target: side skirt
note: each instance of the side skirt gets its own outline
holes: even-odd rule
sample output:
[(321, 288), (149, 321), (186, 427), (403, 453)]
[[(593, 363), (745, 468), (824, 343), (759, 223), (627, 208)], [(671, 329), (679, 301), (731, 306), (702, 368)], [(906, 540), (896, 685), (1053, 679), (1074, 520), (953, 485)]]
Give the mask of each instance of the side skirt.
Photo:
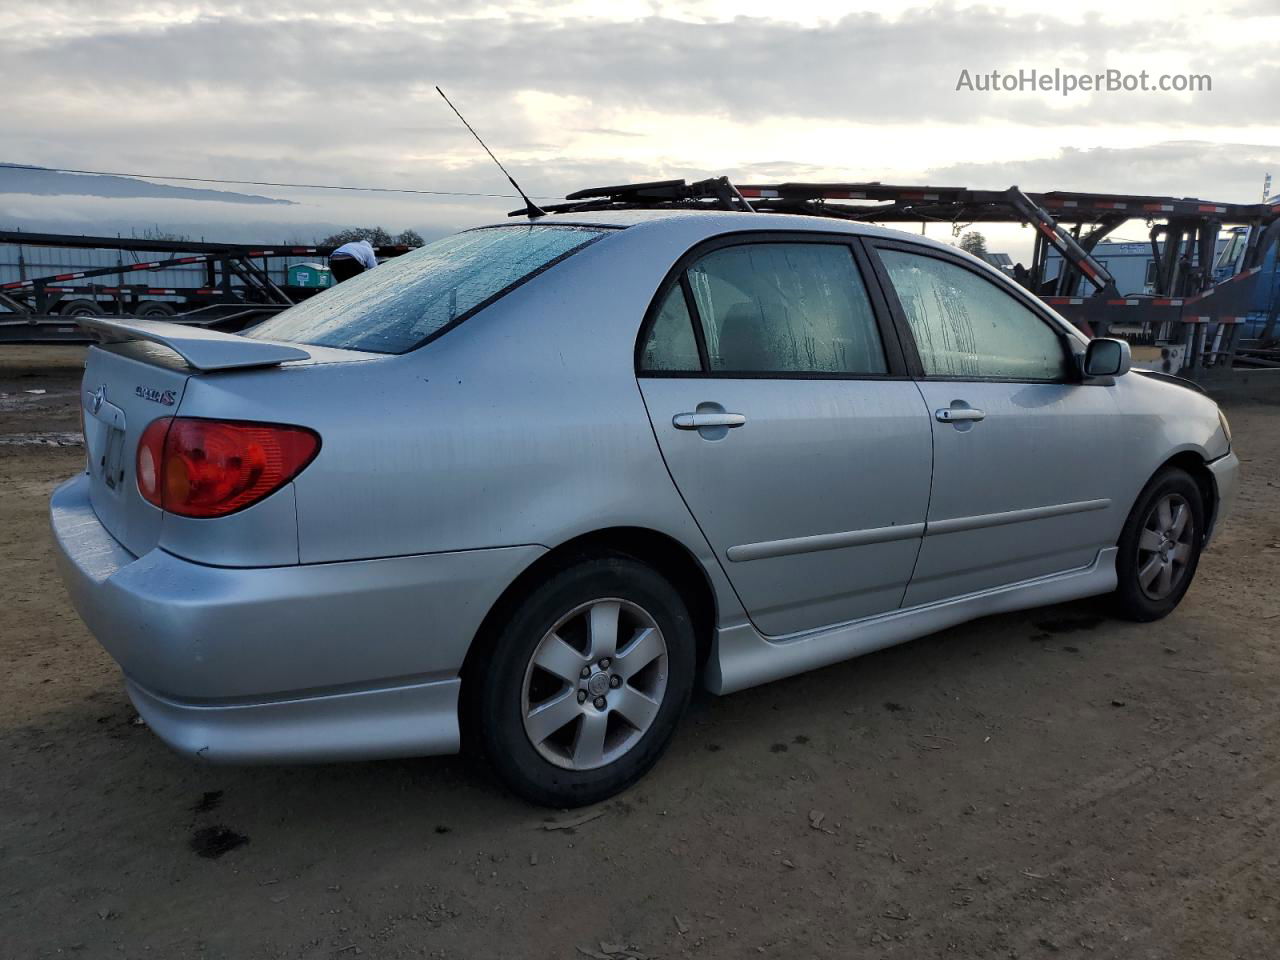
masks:
[(988, 615), (1036, 607), (1109, 592), (1117, 586), (1116, 547), (1102, 549), (1092, 563), (1085, 567), (1011, 584), (986, 591), (878, 615), (843, 624), (782, 637), (765, 638), (748, 621), (717, 629), (715, 651), (708, 664), (704, 682), (711, 693), (726, 694), (843, 661)]

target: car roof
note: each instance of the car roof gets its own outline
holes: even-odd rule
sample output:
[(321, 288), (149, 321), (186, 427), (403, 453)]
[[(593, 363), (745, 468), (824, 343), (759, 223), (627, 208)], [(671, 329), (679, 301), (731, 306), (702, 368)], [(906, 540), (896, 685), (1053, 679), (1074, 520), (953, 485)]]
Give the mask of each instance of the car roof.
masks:
[[(991, 271), (990, 265), (952, 245), (943, 243), (915, 232), (848, 220), (792, 214), (760, 213), (706, 209), (617, 210), (604, 209), (550, 214), (532, 221), (540, 225), (591, 226), (650, 231), (679, 226), (681, 233), (699, 233), (704, 239), (727, 233), (777, 231), (820, 232), (907, 241), (969, 258)], [(528, 224), (518, 217), (491, 226)]]

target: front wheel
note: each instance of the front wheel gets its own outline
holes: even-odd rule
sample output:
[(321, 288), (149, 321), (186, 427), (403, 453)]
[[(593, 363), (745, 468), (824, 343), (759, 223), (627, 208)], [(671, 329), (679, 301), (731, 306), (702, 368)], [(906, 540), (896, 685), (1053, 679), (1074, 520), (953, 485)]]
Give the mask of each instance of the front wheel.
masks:
[(688, 703), (694, 680), (696, 643), (688, 611), (679, 593), (655, 570), (627, 556), (587, 558), (555, 574), (533, 590), (517, 605), (494, 642), (492, 655), (474, 669), (478, 700), (472, 720), (494, 769), (514, 792), (536, 803), (560, 808), (595, 803), (624, 789), (646, 773), (665, 750)]
[(1142, 492), (1127, 521), (1118, 545), (1117, 571), (1119, 583), (1115, 595), (1119, 615), (1128, 619), (1143, 622), (1159, 619), (1169, 614), (1180, 602), (1194, 577), (1202, 547), (1205, 528), (1205, 509), (1201, 493), (1195, 481), (1183, 470), (1171, 468), (1157, 475)]

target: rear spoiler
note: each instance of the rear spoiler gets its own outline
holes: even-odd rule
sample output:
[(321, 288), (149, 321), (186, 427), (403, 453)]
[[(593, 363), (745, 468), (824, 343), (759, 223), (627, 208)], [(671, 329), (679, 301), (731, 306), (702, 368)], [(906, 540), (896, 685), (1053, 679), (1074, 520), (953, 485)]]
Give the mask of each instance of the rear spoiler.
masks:
[(294, 346), (246, 338), (240, 335), (221, 332), (198, 326), (140, 319), (116, 319), (94, 316), (76, 317), (78, 325), (95, 334), (104, 342), (121, 342), (143, 340), (158, 343), (176, 352), (191, 367), (202, 372), (272, 366), (290, 361), (311, 359), (309, 353)]

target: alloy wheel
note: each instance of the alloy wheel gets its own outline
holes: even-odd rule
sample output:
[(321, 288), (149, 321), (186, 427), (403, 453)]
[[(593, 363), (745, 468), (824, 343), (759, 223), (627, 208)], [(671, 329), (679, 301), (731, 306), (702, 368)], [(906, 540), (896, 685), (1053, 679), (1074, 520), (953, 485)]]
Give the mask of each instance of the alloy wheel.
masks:
[(1169, 597), (1182, 583), (1194, 553), (1195, 521), (1190, 503), (1181, 494), (1169, 493), (1159, 498), (1151, 508), (1144, 522), (1138, 538), (1137, 551), (1137, 576), (1140, 589), (1151, 600), (1161, 601)]
[(596, 769), (616, 761), (636, 745), (653, 724), (666, 694), (668, 675), (667, 643), (653, 616), (637, 604), (620, 598), (602, 598), (580, 605), (563, 616), (540, 640), (527, 666), (522, 687), (521, 715), (528, 740), (542, 757), (558, 767), (576, 771)]

